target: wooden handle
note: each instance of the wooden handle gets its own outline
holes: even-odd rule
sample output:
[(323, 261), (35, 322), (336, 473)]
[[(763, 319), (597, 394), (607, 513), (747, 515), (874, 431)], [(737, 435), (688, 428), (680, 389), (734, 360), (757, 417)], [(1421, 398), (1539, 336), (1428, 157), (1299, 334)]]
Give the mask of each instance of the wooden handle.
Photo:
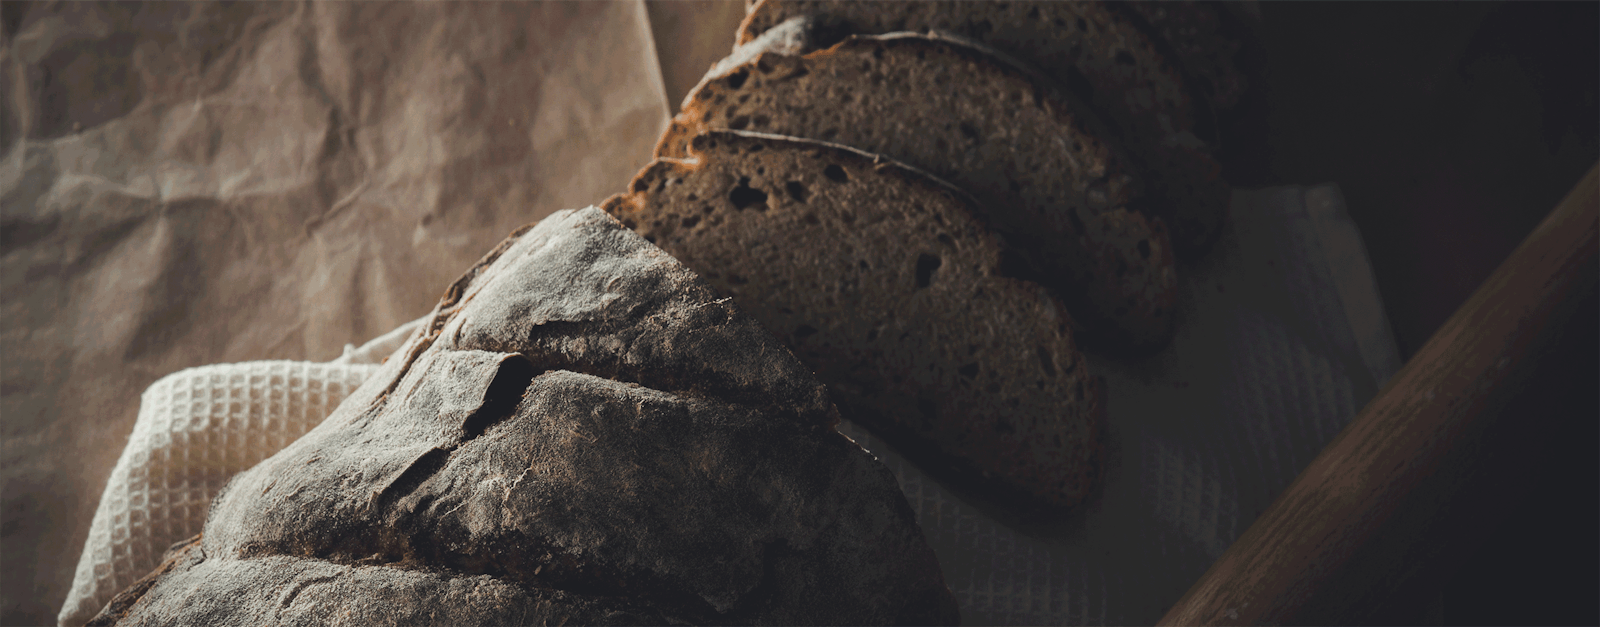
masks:
[(1502, 500), (1497, 494), (1472, 494), (1490, 473), (1479, 468), (1509, 434), (1537, 427), (1505, 405), (1580, 302), (1595, 289), (1597, 277), (1597, 164), (1350, 423), (1164, 616), (1160, 625), (1210, 625), (1357, 622), (1365, 611), (1415, 579), (1427, 563), (1451, 548), (1438, 545), (1458, 526)]

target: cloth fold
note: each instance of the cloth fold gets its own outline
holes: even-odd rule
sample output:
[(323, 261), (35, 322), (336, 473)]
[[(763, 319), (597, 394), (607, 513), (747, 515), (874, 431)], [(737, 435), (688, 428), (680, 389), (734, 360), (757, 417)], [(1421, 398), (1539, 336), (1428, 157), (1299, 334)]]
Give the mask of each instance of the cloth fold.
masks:
[(212, 365), (182, 370), (158, 380), (143, 393), (134, 429), (107, 482), (76, 569), (73, 582), (57, 620), (62, 625), (82, 625), (92, 618), (114, 595), (154, 569), (167, 547), (202, 531), (211, 500), (232, 476), (255, 465), (318, 425), (428, 318), (418, 318), (359, 347), (347, 344), (343, 356), (329, 363), (276, 360)]

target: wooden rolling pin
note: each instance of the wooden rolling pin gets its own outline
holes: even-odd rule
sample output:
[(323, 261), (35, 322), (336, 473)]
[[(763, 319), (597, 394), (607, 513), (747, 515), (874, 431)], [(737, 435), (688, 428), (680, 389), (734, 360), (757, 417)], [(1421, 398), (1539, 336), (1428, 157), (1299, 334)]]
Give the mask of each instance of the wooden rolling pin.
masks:
[(1528, 459), (1504, 451), (1527, 430), (1543, 428), (1537, 417), (1506, 408), (1581, 303), (1595, 292), (1597, 277), (1597, 175), (1598, 163), (1348, 425), (1162, 618), (1160, 625), (1353, 624), (1373, 619), (1370, 612), (1399, 592), (1420, 590), (1417, 582), (1440, 575), (1428, 565), (1451, 557), (1453, 546), (1482, 536), (1492, 525), (1473, 519), (1493, 513), (1516, 486), (1496, 481), (1496, 474)]

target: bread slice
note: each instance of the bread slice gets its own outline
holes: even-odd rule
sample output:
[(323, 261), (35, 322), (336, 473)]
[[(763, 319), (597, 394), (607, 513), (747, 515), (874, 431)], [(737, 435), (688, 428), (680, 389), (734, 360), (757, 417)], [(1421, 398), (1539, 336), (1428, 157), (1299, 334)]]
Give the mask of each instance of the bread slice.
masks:
[(1132, 11), (1162, 41), (1170, 48), (1173, 56), (1209, 100), (1219, 114), (1238, 105), (1249, 83), (1234, 58), (1243, 47), (1243, 29), (1228, 11), (1217, 3), (1192, 0), (1156, 2), (1126, 2), (1113, 4), (1114, 8)]
[(1075, 347), (1067, 313), (1040, 285), (1004, 276), (1005, 248), (982, 221), (970, 196), (909, 166), (841, 146), (742, 131), (710, 131), (689, 141), (689, 160), (657, 159), (635, 178), (628, 193), (608, 198), (603, 208), (693, 269), (786, 342), (831, 390), (842, 412), (944, 477), (980, 482), (1026, 508), (1058, 509), (1075, 505), (1089, 492), (1095, 473), (1103, 414), (1101, 379), (1090, 374)]
[(957, 624), (959, 611), (892, 472), (834, 428), (839, 418), (819, 381), (766, 331), (663, 252), (597, 209), (557, 212), (502, 244), (449, 290), (427, 325), (321, 425), (277, 454), (235, 478), (215, 500), (202, 536), (177, 550), (158, 571), (117, 597), (95, 621), (128, 625), (379, 624), (507, 625), (538, 624)]
[(974, 39), (1041, 69), (1095, 108), (1143, 167), (1158, 214), (1165, 218), (1179, 257), (1203, 255), (1216, 233), (1231, 193), (1207, 144), (1215, 137), (1214, 115), (1207, 110), (1207, 102), (1190, 88), (1178, 68), (1135, 23), (1103, 2), (995, 2), (972, 0), (913, 0), (901, 2), (855, 2), (847, 0), (760, 0), (741, 23), (736, 42), (743, 46), (790, 18), (805, 16), (813, 18), (819, 33), (810, 46), (825, 47), (850, 34), (943, 31)]
[(1029, 262), (1034, 279), (1058, 291), (1085, 332), (1076, 335), (1086, 349), (1147, 355), (1166, 343), (1173, 327), (1176, 281), (1171, 243), (1161, 219), (1150, 219), (1135, 210), (1140, 200), (1136, 177), (1090, 115), (1044, 78), (971, 42), (909, 33), (848, 37), (831, 47), (801, 56), (782, 52), (795, 46), (782, 30), (799, 30), (794, 38), (805, 38), (803, 17), (771, 29), (760, 41), (774, 46), (746, 46), (742, 58), (723, 62), (692, 91), (657, 146), (656, 157), (685, 158), (688, 143), (697, 133), (716, 128), (730, 128), (825, 140), (884, 155), (929, 172), (972, 193), (989, 212), (988, 219)]

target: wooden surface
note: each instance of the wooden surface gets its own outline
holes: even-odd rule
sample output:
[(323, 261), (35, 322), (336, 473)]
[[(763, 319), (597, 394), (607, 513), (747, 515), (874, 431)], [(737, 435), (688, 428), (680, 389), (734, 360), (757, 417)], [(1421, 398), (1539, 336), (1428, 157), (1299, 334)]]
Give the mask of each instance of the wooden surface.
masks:
[[(1498, 480), (1496, 471), (1517, 465), (1517, 455), (1538, 454), (1528, 447), (1506, 456), (1503, 450), (1539, 426), (1538, 418), (1505, 407), (1580, 303), (1596, 289), (1597, 164), (1406, 365), (1161, 620), (1162, 625), (1296, 624), (1357, 624), (1368, 616), (1363, 613), (1398, 591), (1411, 590), (1437, 560), (1485, 526), (1479, 513), (1494, 507), (1496, 491), (1517, 488)], [(1492, 485), (1495, 491), (1472, 493)]]

